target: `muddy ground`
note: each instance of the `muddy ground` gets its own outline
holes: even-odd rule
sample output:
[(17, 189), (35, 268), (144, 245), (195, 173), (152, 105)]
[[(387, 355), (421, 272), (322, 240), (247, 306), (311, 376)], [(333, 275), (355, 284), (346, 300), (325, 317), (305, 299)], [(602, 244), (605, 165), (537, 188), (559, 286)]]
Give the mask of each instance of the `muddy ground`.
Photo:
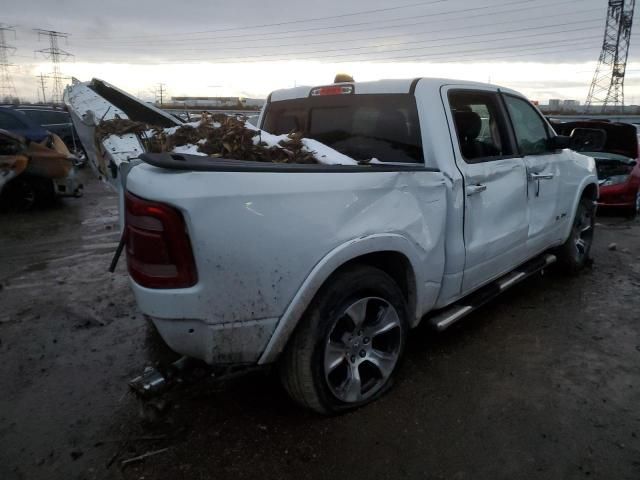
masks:
[[(336, 418), (322, 418), (297, 408), (288, 400), (271, 373), (255, 374), (223, 386), (197, 385), (172, 396), (170, 410), (158, 425), (143, 426), (138, 419), (137, 403), (128, 392), (126, 382), (145, 365), (167, 355), (136, 308), (121, 263), (115, 275), (106, 271), (118, 238), (116, 197), (85, 172), (86, 193), (83, 199), (65, 199), (55, 209), (0, 216), (0, 479), (124, 479), (288, 478), (550, 479), (594, 478), (638, 480), (640, 472), (640, 223), (613, 216), (599, 217), (593, 269), (574, 279), (551, 273), (530, 279), (441, 335), (420, 327), (412, 336), (405, 361), (394, 389), (374, 405)], [(122, 460), (163, 449), (162, 453), (122, 467)]]

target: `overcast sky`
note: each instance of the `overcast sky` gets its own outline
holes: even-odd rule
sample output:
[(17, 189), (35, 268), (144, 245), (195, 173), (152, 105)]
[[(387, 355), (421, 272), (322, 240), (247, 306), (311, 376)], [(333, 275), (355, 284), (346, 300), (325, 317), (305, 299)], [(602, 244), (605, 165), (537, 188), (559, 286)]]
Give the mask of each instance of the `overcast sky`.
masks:
[[(36, 75), (51, 72), (51, 64), (33, 51), (49, 47), (47, 37), (38, 38), (35, 27), (69, 33), (68, 40), (60, 39), (60, 48), (72, 54), (62, 66), (63, 73), (85, 80), (96, 76), (147, 99), (158, 82), (165, 83), (170, 95), (236, 95), (263, 97), (273, 89), (305, 84), (329, 83), (337, 71), (349, 72), (358, 80), (427, 76), (436, 76), (489, 81), (522, 91), (532, 99), (571, 98), (584, 101), (603, 39), (607, 0), (366, 0), (307, 2), (296, 0), (175, 1), (71, 0), (24, 0), (3, 2), (0, 22), (16, 26), (15, 35), (6, 33), (7, 44), (17, 48), (10, 60), (16, 65), (11, 71), (18, 94), (33, 100), (37, 90)], [(627, 104), (640, 103), (640, 51), (632, 37), (626, 86)]]

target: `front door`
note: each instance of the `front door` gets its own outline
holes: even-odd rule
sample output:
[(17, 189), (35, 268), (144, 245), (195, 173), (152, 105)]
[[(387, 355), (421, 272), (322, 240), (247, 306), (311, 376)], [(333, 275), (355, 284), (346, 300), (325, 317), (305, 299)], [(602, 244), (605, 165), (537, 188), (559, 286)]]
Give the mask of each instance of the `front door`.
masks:
[(450, 86), (442, 92), (447, 105), (451, 131), (456, 137), (453, 145), (457, 165), (465, 181), (464, 212), (464, 237), (466, 254), (462, 290), (463, 294), (509, 271), (526, 259), (526, 244), (528, 236), (527, 173), (524, 161), (518, 156), (505, 109), (497, 90), (489, 88), (483, 89)]
[(550, 127), (534, 107), (526, 99), (505, 93), (503, 97), (511, 120), (519, 151), (525, 162), (527, 173), (527, 196), (529, 216), (528, 244), (527, 248), (529, 255), (533, 255), (545, 249), (558, 235), (558, 230), (564, 223), (558, 210), (560, 190), (560, 165), (562, 153), (551, 148), (550, 143), (551, 134)]

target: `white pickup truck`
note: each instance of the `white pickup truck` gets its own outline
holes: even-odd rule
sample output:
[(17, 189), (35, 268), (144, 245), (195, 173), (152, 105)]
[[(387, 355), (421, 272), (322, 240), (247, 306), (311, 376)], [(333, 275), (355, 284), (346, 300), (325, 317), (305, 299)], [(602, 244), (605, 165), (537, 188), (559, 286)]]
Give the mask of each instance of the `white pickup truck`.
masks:
[(300, 404), (322, 413), (340, 412), (372, 401), (388, 389), (412, 328), (426, 320), (440, 331), (505, 289), (557, 260), (570, 272), (578, 271), (589, 259), (598, 186), (594, 160), (569, 150), (569, 137), (557, 136), (541, 113), (518, 92), (490, 85), (451, 80), (421, 78), (294, 88), (271, 93), (257, 125), (273, 135), (298, 131), (360, 162), (356, 165), (297, 165), (217, 159), (183, 154), (142, 154), (143, 162), (129, 170), (125, 191), (127, 263), (137, 303), (173, 350), (212, 364), (257, 365), (276, 363), (286, 390)]

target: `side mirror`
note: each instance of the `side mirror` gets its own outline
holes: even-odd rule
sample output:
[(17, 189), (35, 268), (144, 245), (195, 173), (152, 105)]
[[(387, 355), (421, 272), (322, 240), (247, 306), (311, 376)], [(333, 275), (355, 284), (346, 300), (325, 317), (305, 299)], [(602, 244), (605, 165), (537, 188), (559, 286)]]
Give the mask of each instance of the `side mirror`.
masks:
[(601, 151), (604, 149), (607, 139), (607, 134), (604, 129), (588, 128), (574, 128), (571, 133), (571, 144), (569, 148), (579, 152), (596, 152)]
[(572, 144), (572, 138), (568, 136), (562, 135), (558, 135), (550, 138), (549, 143), (549, 147), (552, 151), (564, 149), (571, 148)]

